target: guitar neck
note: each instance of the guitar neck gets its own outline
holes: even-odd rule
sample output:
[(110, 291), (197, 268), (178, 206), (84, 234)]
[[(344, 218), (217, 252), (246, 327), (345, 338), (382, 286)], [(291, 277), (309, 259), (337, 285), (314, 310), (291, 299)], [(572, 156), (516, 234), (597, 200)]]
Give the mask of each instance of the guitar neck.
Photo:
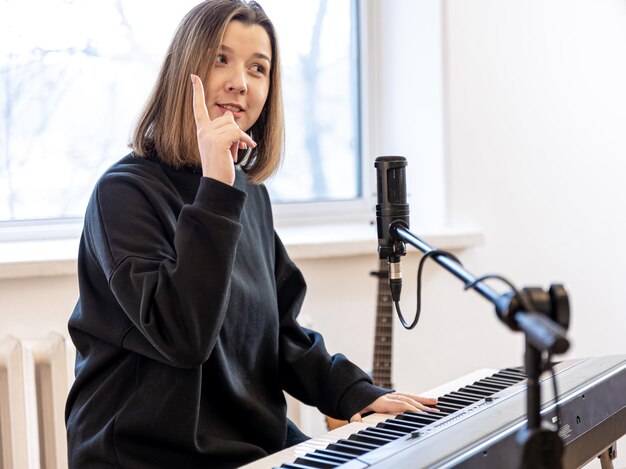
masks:
[(375, 385), (389, 389), (393, 388), (391, 381), (392, 359), (392, 319), (393, 311), (388, 282), (387, 260), (381, 260), (379, 266), (379, 271), (371, 273), (378, 278), (378, 289), (374, 349), (372, 379)]

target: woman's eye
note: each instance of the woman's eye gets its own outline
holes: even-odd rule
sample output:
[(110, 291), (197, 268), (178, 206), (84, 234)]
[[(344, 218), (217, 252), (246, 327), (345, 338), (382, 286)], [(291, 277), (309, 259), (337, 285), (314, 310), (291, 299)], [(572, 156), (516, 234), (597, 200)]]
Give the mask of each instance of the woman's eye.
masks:
[(251, 68), (254, 70), (254, 71), (261, 74), (265, 74), (265, 69), (262, 65), (256, 64)]
[(225, 56), (220, 54), (216, 58), (216, 62), (221, 63), (227, 63), (227, 60)]

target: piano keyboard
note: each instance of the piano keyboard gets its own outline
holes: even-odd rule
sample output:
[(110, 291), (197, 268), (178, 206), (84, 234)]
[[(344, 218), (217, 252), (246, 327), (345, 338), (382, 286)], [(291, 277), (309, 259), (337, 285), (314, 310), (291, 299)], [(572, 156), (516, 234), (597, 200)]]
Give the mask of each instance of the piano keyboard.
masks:
[[(517, 466), (523, 457), (516, 436), (526, 423), (526, 388), (523, 374), (520, 369), (483, 370), (421, 395), (438, 396), (440, 412), (403, 413), (395, 416), (376, 414), (365, 417), (363, 422), (349, 424), (339, 429), (269, 456), (243, 467), (247, 469), (289, 468), (394, 469), (399, 467), (485, 469)], [(618, 356), (596, 357), (565, 361), (554, 366), (559, 388), (559, 435), (564, 445), (563, 468), (580, 468), (626, 434), (626, 355)], [(551, 376), (545, 373), (541, 379), (541, 411), (544, 422), (557, 423)]]
[(501, 370), (483, 369), (464, 376), (420, 395), (427, 396), (438, 396), (437, 412), (408, 412), (396, 415), (388, 414), (371, 414), (364, 417), (362, 422), (351, 423), (320, 436), (281, 451), (242, 467), (246, 469), (278, 468), (291, 469), (333, 468), (351, 463), (348, 467), (357, 468), (367, 466), (354, 460), (361, 455), (409, 435), (425, 434), (439, 431), (443, 428), (453, 424), (467, 408), (480, 401), (488, 400), (497, 392), (514, 385), (525, 379), (525, 375), (520, 368)]

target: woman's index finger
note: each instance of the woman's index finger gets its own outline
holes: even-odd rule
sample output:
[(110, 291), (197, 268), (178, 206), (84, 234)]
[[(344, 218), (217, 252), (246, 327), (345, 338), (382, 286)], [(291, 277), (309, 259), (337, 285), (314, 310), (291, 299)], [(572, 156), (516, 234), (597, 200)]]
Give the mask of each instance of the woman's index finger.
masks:
[(193, 89), (193, 109), (196, 125), (198, 129), (202, 127), (207, 123), (210, 122), (210, 119), (206, 105), (203, 84), (201, 80), (197, 75), (191, 74), (191, 78)]

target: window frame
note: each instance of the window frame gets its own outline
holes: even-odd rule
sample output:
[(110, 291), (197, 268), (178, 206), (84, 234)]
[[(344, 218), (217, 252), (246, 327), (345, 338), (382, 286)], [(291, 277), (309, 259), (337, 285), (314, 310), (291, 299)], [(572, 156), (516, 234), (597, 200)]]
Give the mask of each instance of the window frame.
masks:
[(374, 156), (373, 149), (375, 145), (375, 125), (372, 112), (379, 94), (373, 85), (377, 80), (372, 74), (376, 72), (377, 54), (375, 27), (376, 11), (380, 4), (375, 0), (352, 0), (356, 8), (358, 53), (357, 59), (358, 105), (357, 113), (359, 136), (359, 148), (357, 154), (360, 175), (359, 178), (360, 196), (350, 200), (337, 200), (309, 202), (277, 203), (272, 205), (275, 224), (278, 228), (287, 227), (305, 227), (309, 225), (354, 224), (370, 224), (373, 219), (376, 194), (372, 192), (375, 185)]

